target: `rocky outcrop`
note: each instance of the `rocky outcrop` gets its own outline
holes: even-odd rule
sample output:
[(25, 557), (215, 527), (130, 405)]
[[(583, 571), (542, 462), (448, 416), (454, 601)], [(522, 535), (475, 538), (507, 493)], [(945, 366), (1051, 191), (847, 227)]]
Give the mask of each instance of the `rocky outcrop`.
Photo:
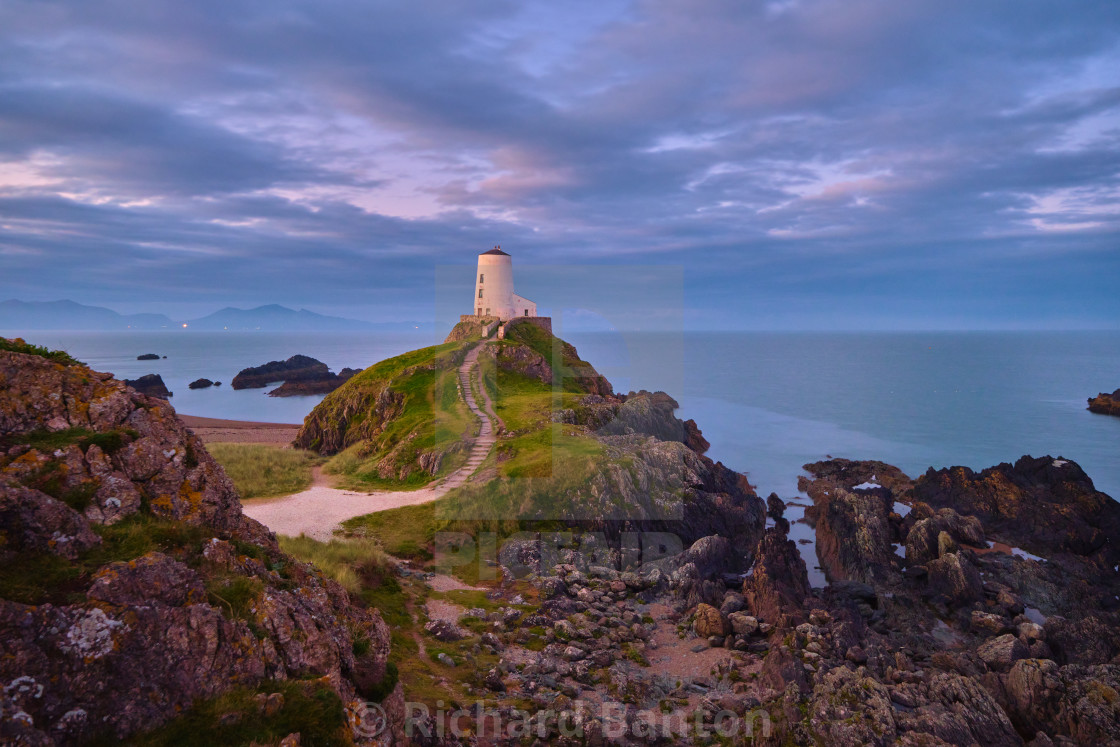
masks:
[[(765, 506), (742, 475), (691, 450), (681, 442), (661, 441), (651, 437), (634, 434), (600, 438), (604, 449), (589, 480), (567, 492), (568, 513), (583, 526), (615, 536), (624, 531), (671, 532), (686, 546), (705, 536), (719, 535), (728, 539), (736, 549), (740, 564), (746, 562), (761, 535), (765, 520)], [(547, 512), (535, 517), (529, 510), (522, 515), (528, 518), (548, 518)]]
[(134, 380), (125, 380), (124, 383), (139, 392), (146, 395), (164, 399), (168, 399), (173, 393), (168, 390), (160, 374), (148, 374)]
[(539, 326), (536, 322), (541, 320), (515, 319), (505, 324), (504, 340), (493, 349), (497, 355), (499, 366), (539, 380), (566, 392), (591, 394), (607, 397), (613, 396), (613, 387), (589, 362), (582, 360), (574, 346), (552, 334), (550, 324)]
[(263, 388), (273, 383), (282, 382), (281, 386), (268, 392), (268, 396), (279, 397), (324, 394), (332, 392), (358, 373), (359, 369), (345, 368), (337, 374), (332, 373), (326, 364), (308, 356), (296, 355), (284, 361), (272, 361), (263, 365), (244, 369), (235, 376), (231, 385), (236, 390), (251, 388)]
[(330, 376), (330, 372), (326, 364), (306, 355), (295, 355), (284, 361), (273, 361), (259, 366), (246, 368), (240, 371), (234, 378), (231, 385), (236, 390), (251, 388), (263, 388), (272, 383), (293, 381), (318, 380)]
[(755, 617), (774, 622), (785, 621), (788, 627), (791, 621), (801, 621), (804, 617), (804, 603), (810, 592), (807, 570), (794, 542), (789, 540), (782, 526), (767, 529), (757, 548), (753, 565), (742, 586), (742, 593), (748, 608)]
[(0, 659), (0, 742), (22, 744), (78, 744), (97, 739), (116, 742), (157, 726), (199, 704), (232, 692), (274, 692), (279, 683), (306, 683), (359, 743), (369, 743), (369, 729), (361, 721), (366, 698), (380, 699), (395, 728), (401, 723), (403, 699), (387, 663), (390, 633), (376, 611), (353, 603), (344, 588), (282, 552), (267, 529), (241, 515), (239, 498), (227, 476), (165, 402), (139, 393), (109, 375), (31, 355), (0, 351), (0, 634), (4, 654)]
[(1118, 389), (1111, 394), (1105, 393), (1100, 393), (1095, 397), (1089, 398), (1088, 403), (1088, 410), (1095, 413), (1120, 416), (1120, 389)]
[(1039, 555), (1044, 551), (1070, 553), (1090, 559), (1103, 569), (1115, 567), (1120, 560), (1120, 504), (1107, 495), (1096, 490), (1092, 481), (1075, 462), (1063, 458), (1023, 456), (1013, 465), (1004, 463), (977, 473), (966, 467), (931, 470), (914, 482), (913, 498), (936, 508), (947, 507), (979, 519), (989, 534), (996, 534), (1008, 543)]
[(703, 454), (710, 446), (694, 420), (681, 421), (674, 415), (680, 404), (665, 392), (650, 392), (644, 390), (623, 396), (606, 397), (596, 394), (589, 395), (580, 400), (576, 407), (561, 410), (554, 414), (555, 421), (586, 426), (599, 436), (641, 434), (655, 437), (659, 440), (681, 442), (699, 454)]
[(200, 378), (193, 381), (188, 385), (189, 389), (194, 390), (208, 388), (215, 385), (215, 382), (206, 378)]
[(818, 558), (830, 580), (852, 580), (868, 583), (897, 584), (900, 580), (898, 564), (892, 545), (901, 541), (903, 530), (901, 516), (895, 512), (894, 504), (898, 497), (908, 493), (911, 485), (910, 479), (895, 467), (879, 462), (855, 462), (843, 458), (803, 465), (815, 479), (799, 477), (799, 487), (813, 499), (813, 506), (806, 510), (806, 518), (816, 529)]
[(456, 368), (462, 363), (468, 348), (464, 346), (457, 346), (452, 349), (428, 348), (381, 362), (354, 376), (326, 397), (306, 418), (295, 440), (296, 447), (312, 450), (324, 455), (333, 455), (348, 447), (365, 442), (370, 452), (385, 432), (404, 411), (406, 400), (404, 389), (414, 376), (425, 376), (432, 372)]
[(157, 354), (151, 353), (138, 355), (136, 359), (139, 361), (160, 360), (160, 356)]

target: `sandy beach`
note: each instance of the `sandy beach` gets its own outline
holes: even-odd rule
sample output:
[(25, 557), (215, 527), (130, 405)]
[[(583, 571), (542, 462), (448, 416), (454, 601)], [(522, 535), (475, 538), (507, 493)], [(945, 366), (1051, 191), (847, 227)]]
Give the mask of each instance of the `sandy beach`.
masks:
[(231, 442), (236, 443), (257, 443), (287, 445), (293, 441), (301, 426), (297, 424), (283, 424), (219, 419), (180, 414), (179, 418), (205, 443)]

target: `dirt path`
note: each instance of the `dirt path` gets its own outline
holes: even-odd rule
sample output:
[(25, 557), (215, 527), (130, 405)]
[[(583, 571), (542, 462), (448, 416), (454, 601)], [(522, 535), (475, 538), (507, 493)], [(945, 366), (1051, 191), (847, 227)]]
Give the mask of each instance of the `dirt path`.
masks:
[(488, 414), (493, 412), (493, 406), (484, 388), (480, 389), (487, 413), (479, 407), (471, 387), (471, 381), (483, 343), (471, 348), (459, 369), (461, 393), (468, 407), (481, 423), (479, 434), (475, 438), (466, 464), (441, 480), (422, 489), (410, 491), (382, 491), (366, 493), (329, 487), (318, 474), (310, 489), (284, 497), (243, 502), (243, 512), (278, 534), (297, 536), (302, 533), (320, 541), (329, 541), (342, 521), (369, 513), (434, 501), (466, 482), (486, 458), (496, 439), (493, 424)]

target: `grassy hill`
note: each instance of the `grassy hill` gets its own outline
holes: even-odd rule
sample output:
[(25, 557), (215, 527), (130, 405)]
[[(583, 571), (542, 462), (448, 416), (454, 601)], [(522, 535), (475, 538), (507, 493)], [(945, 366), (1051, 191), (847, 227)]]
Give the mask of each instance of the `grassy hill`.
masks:
[(456, 328), (446, 343), (387, 360), (363, 372), (329, 395), (307, 420), (297, 443), (332, 457), (326, 468), (352, 487), (419, 487), (451, 472), (462, 464), (478, 422), (458, 397), (457, 369), (472, 346), (481, 344), (473, 386), (486, 390), (499, 420), (497, 443), (471, 480), (435, 502), (376, 513), (346, 522), (349, 533), (375, 538), (392, 554), (423, 560), (431, 557), (438, 532), (495, 532), (501, 537), (523, 530), (573, 529), (617, 534), (623, 531), (671, 531), (687, 542), (713, 533), (747, 536), (761, 527), (763, 509), (744, 478), (701, 455), (707, 445), (692, 423), (682, 423), (673, 413), (678, 404), (665, 394), (614, 395), (610, 385), (571, 345), (528, 322), (507, 325), (505, 340), (479, 339), (483, 326), (468, 322)]
[(297, 446), (331, 457), (324, 470), (341, 478), (342, 485), (357, 488), (419, 488), (458, 469), (467, 459), (471, 439), (478, 433), (479, 423), (460, 397), (458, 370), (471, 346), (484, 345), (480, 358), (481, 379), (510, 438), (502, 440), (491, 459), (502, 464), (501, 473), (512, 476), (543, 475), (551, 470), (550, 455), (556, 448), (590, 453), (596, 451), (590, 442), (579, 447), (550, 428), (552, 410), (589, 393), (611, 394), (610, 384), (580, 357), (574, 347), (529, 324), (511, 325), (506, 339), (482, 342), (469, 322), (449, 336), (450, 342), (414, 351), (378, 363), (355, 376), (331, 394), (309, 415), (295, 442)]

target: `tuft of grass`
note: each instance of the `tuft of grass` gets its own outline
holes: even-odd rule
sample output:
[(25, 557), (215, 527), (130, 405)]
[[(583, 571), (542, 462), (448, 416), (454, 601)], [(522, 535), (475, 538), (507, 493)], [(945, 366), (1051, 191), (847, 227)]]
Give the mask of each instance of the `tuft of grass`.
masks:
[(287, 449), (271, 445), (232, 443), (212, 443), (206, 447), (226, 471), (243, 499), (273, 497), (300, 492), (311, 485), (313, 467), (323, 462), (322, 458), (310, 451)]
[(201, 553), (202, 544), (212, 533), (203, 528), (179, 522), (159, 519), (146, 514), (135, 514), (113, 525), (93, 527), (102, 539), (101, 544), (92, 548), (73, 561), (48, 553), (19, 553), (0, 565), (0, 598), (25, 604), (34, 605), (50, 602), (62, 604), (82, 600), (94, 571), (111, 562), (132, 560), (153, 551), (160, 551), (189, 563)]
[(139, 436), (137, 431), (130, 429), (116, 429), (103, 432), (94, 432), (84, 428), (76, 427), (57, 431), (51, 431), (40, 429), (23, 433), (7, 435), (0, 439), (0, 448), (9, 448), (16, 445), (27, 445), (40, 452), (51, 453), (59, 449), (66, 449), (73, 445), (78, 445), (84, 453), (92, 445), (96, 445), (107, 454), (111, 454), (119, 450)]
[(20, 338), (11, 339), (0, 337), (0, 350), (37, 356), (42, 357), (65, 366), (84, 366), (85, 364), (75, 359), (63, 351), (53, 351), (46, 347), (31, 344)]
[(263, 591), (263, 583), (257, 579), (240, 576), (214, 577), (207, 580), (206, 587), (209, 601), (211, 605), (220, 609), (229, 619), (249, 620), (253, 603), (258, 599)]
[[(125, 743), (137, 747), (208, 747), (212, 745), (247, 746), (257, 744), (276, 744), (289, 734), (298, 732), (304, 747), (345, 747), (352, 745), (343, 704), (338, 695), (321, 681), (266, 682), (256, 688), (237, 688), (217, 697), (197, 703), (186, 713), (167, 724), (148, 733), (129, 738)], [(283, 705), (275, 715), (264, 718), (255, 696), (279, 692), (283, 697)], [(116, 740), (106, 739), (101, 744), (118, 744)]]
[(375, 541), (358, 539), (349, 541), (335, 540), (325, 543), (302, 534), (297, 537), (280, 536), (279, 540), (282, 550), (303, 562), (311, 563), (328, 577), (337, 581), (352, 594), (358, 594), (362, 589), (362, 571), (378, 570), (387, 566), (389, 562), (384, 553)]

